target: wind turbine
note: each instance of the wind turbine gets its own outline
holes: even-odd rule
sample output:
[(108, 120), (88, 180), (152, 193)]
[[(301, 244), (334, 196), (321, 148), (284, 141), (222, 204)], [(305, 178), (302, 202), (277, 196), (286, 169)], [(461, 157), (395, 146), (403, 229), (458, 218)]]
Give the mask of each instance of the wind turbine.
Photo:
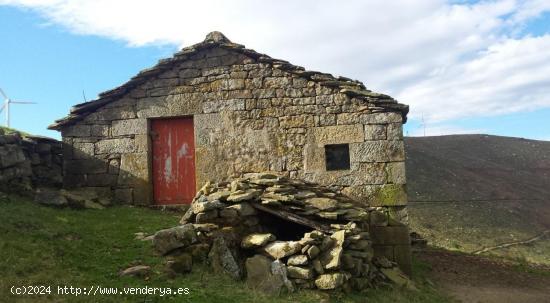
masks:
[(5, 115), (6, 119), (6, 127), (10, 128), (10, 104), (36, 104), (36, 102), (16, 101), (11, 100), (0, 87), (0, 93), (4, 98), (5, 99), (2, 106), (0, 108), (0, 114), (3, 110), (7, 110)]

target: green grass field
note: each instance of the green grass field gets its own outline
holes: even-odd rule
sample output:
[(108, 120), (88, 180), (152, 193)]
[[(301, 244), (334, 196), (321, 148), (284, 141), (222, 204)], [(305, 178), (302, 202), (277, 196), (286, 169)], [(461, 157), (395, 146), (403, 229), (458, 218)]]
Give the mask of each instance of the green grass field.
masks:
[[(378, 302), (449, 302), (446, 296), (439, 293), (425, 277), (429, 269), (426, 264), (415, 261), (415, 282), (420, 291), (416, 292), (388, 288), (372, 289), (362, 293), (346, 294), (339, 292), (302, 291), (277, 297), (268, 297), (248, 289), (244, 283), (211, 273), (206, 265), (194, 265), (193, 273), (170, 279), (163, 272), (163, 258), (155, 256), (150, 243), (134, 239), (134, 233), (141, 232), (149, 234), (161, 229), (176, 225), (180, 214), (140, 208), (115, 207), (104, 210), (87, 210), (55, 209), (37, 205), (25, 198), (10, 197), (0, 199), (0, 302), (225, 302)], [(57, 286), (89, 287), (156, 287), (189, 288), (189, 294), (176, 296), (140, 295), (115, 295), (91, 296), (57, 295)], [(11, 286), (42, 285), (51, 286), (52, 295), (13, 296), (10, 292)], [(150, 265), (154, 270), (148, 279), (117, 276), (120, 270), (136, 264)]]

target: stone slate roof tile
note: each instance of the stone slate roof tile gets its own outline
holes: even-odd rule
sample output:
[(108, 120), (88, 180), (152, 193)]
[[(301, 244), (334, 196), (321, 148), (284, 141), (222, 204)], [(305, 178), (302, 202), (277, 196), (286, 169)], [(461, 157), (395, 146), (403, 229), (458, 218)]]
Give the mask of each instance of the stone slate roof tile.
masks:
[(75, 123), (105, 105), (118, 99), (138, 86), (168, 70), (176, 64), (186, 60), (193, 55), (203, 50), (216, 47), (239, 53), (256, 60), (261, 63), (267, 63), (274, 67), (318, 83), (323, 86), (334, 88), (340, 88), (340, 92), (359, 99), (363, 99), (384, 110), (396, 111), (401, 113), (405, 122), (409, 106), (399, 103), (390, 96), (373, 92), (367, 89), (362, 82), (345, 77), (335, 77), (331, 74), (306, 70), (302, 67), (291, 64), (287, 61), (273, 58), (269, 56), (244, 47), (244, 45), (233, 43), (220, 32), (211, 32), (206, 36), (205, 40), (197, 44), (182, 49), (174, 54), (172, 58), (161, 59), (155, 66), (143, 70), (124, 84), (110, 90), (100, 93), (98, 99), (74, 105), (71, 109), (69, 115), (55, 121), (48, 129), (60, 130)]

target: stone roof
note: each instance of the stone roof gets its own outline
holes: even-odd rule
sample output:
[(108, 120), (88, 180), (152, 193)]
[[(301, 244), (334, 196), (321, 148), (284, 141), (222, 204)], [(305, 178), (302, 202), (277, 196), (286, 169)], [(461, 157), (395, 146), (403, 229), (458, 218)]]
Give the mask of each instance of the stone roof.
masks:
[(401, 112), (404, 123), (409, 109), (408, 105), (401, 104), (388, 95), (373, 92), (367, 89), (362, 82), (348, 78), (315, 71), (307, 71), (302, 67), (291, 64), (287, 61), (273, 58), (269, 56), (244, 47), (243, 45), (232, 42), (220, 32), (215, 31), (208, 34), (204, 41), (185, 48), (175, 53), (173, 57), (159, 60), (155, 66), (142, 70), (135, 76), (125, 83), (113, 89), (100, 93), (98, 99), (74, 105), (71, 109), (69, 115), (56, 121), (48, 129), (60, 130), (77, 122), (101, 107), (118, 99), (138, 86), (168, 70), (178, 63), (185, 61), (193, 55), (203, 50), (218, 47), (248, 56), (260, 62), (269, 64), (276, 68), (280, 69), (318, 83), (323, 86), (339, 89), (341, 93), (360, 99), (387, 110)]

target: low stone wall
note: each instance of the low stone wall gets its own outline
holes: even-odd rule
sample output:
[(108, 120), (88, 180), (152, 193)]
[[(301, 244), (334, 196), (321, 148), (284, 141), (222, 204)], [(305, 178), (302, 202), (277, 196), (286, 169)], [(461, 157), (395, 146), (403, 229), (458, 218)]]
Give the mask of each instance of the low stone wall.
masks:
[(0, 191), (22, 194), (31, 194), (36, 187), (44, 186), (53, 187), (61, 187), (62, 183), (62, 143), (54, 139), (45, 137), (35, 136), (22, 136), (18, 133), (5, 134), (1, 131), (0, 136)]

